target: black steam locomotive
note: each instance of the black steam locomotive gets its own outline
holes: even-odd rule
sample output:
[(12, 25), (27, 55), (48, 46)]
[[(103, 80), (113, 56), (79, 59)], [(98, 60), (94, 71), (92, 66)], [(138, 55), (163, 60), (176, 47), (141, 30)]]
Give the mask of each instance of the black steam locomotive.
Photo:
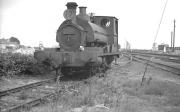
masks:
[(70, 2), (66, 4), (67, 8), (64, 12), (64, 18), (66, 19), (60, 26), (57, 31), (56, 36), (56, 40), (59, 44), (59, 48), (55, 48), (40, 50), (35, 52), (34, 55), (38, 62), (47, 62), (47, 59), (48, 60), (50, 64), (56, 68), (61, 69), (61, 72), (68, 72), (91, 68), (93, 66), (97, 66), (93, 68), (102, 67), (107, 67), (111, 64), (113, 60), (119, 56), (118, 49), (118, 19), (114, 17), (108, 16), (93, 16), (93, 14), (88, 15), (86, 12), (86, 7), (79, 7), (79, 13), (80, 14), (76, 15), (76, 9), (78, 5), (74, 2)]

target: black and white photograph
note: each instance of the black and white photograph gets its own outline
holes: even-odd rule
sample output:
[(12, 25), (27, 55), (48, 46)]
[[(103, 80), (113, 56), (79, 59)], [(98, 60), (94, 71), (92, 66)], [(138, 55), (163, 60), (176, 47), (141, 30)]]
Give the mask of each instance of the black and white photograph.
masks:
[(77, 0), (0, 0), (0, 112), (180, 112), (180, 19), (179, 8), (180, 1), (176, 0)]

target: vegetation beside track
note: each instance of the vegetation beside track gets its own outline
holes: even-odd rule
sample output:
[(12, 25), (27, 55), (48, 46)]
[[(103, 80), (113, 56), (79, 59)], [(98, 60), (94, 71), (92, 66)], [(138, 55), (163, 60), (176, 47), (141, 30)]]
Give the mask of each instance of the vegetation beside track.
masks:
[(0, 53), (0, 77), (4, 76), (11, 77), (15, 75), (20, 75), (29, 74), (33, 75), (37, 74), (41, 74), (47, 71), (47, 66), (41, 64), (37, 64), (35, 59), (34, 59), (33, 55), (25, 55), (18, 53)]
[[(57, 89), (57, 96), (47, 99), (48, 105), (41, 105), (40, 107), (34, 108), (31, 112), (55, 112), (59, 111), (66, 112), (180, 112), (180, 98), (179, 100), (180, 93), (180, 89), (177, 78), (174, 79), (172, 75), (163, 71), (154, 68), (149, 65), (145, 73), (145, 65), (141, 63), (135, 62), (134, 61), (125, 65), (126, 66), (120, 66), (124, 64), (121, 58), (118, 63), (120, 65), (113, 65), (111, 69), (110, 69), (101, 77), (91, 77), (75, 86), (69, 86), (67, 84), (63, 85), (64, 84), (56, 85), (61, 89)], [(142, 77), (144, 73), (146, 74), (143, 81), (142, 83)], [(68, 82), (71, 85), (70, 82)]]

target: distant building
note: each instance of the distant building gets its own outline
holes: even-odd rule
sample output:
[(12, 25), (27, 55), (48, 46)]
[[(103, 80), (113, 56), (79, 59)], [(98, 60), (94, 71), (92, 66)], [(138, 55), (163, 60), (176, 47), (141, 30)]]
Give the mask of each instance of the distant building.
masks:
[(158, 50), (163, 52), (167, 52), (167, 48), (170, 46), (167, 44), (162, 44), (158, 45)]
[(23, 47), (21, 48), (20, 48), (16, 50), (13, 51), (13, 53), (20, 53), (26, 55), (33, 55), (35, 51), (35, 49), (31, 47)]
[(180, 47), (175, 47), (175, 54), (176, 54), (180, 55)]
[(157, 51), (158, 49), (158, 44), (157, 43), (153, 43), (153, 45), (152, 50)]
[(12, 42), (8, 39), (6, 39), (2, 38), (1, 40), (0, 38), (0, 49), (3, 53), (5, 51), (9, 51), (17, 49), (21, 46), (20, 45), (18, 42)]
[(174, 48), (174, 52), (171, 51), (173, 51), (173, 47), (167, 47), (167, 51), (173, 53), (173, 54), (177, 54), (180, 55), (180, 47), (176, 47)]
[(126, 49), (129, 50), (131, 49), (131, 46), (129, 42), (127, 40), (126, 43)]

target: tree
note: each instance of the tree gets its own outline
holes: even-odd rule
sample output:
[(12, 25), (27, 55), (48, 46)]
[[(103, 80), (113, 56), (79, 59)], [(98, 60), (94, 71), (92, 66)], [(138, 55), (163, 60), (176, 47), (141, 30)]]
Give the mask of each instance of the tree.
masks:
[(20, 44), (20, 42), (16, 37), (12, 37), (8, 40), (10, 40), (10, 42), (18, 42), (16, 43)]

